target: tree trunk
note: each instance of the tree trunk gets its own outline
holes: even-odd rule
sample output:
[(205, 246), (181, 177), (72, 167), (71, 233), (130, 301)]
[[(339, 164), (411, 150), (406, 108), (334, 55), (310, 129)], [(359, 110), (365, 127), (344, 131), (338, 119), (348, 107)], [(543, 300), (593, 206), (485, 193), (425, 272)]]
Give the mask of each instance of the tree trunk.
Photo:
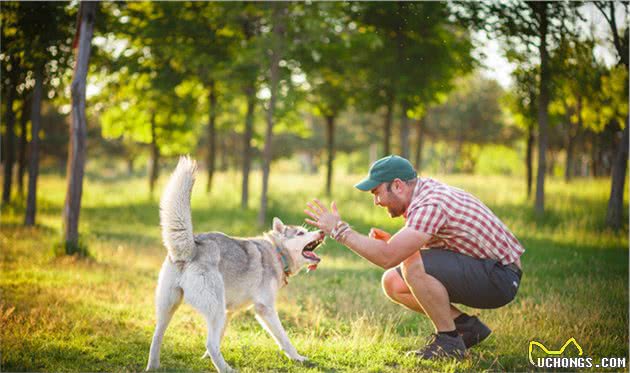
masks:
[(127, 160), (127, 172), (128, 176), (132, 176), (133, 175), (134, 167), (134, 160), (133, 156), (128, 154), (127, 157), (126, 162)]
[(600, 138), (599, 134), (595, 133), (591, 136), (591, 154), (592, 176), (595, 177), (600, 176), (600, 163), (598, 157), (599, 156)]
[(526, 178), (527, 186), (526, 184), (527, 190), (527, 198), (530, 199), (531, 197), (532, 186), (533, 176), (533, 156), (534, 136), (534, 132), (533, 125), (529, 125), (528, 128), (526, 151), (526, 170), (527, 176), (526, 174), (527, 180)]
[(255, 88), (252, 83), (245, 91), (247, 99), (247, 109), (244, 134), (243, 139), (243, 149), (242, 180), (242, 187), (241, 206), (243, 209), (247, 209), (249, 196), (249, 176), (251, 165), (251, 159), (252, 155), (251, 142), (253, 135), (253, 130), (254, 112), (256, 99), (255, 92)]
[(400, 134), (400, 140), (401, 156), (406, 159), (409, 159), (410, 155), (409, 136), (410, 130), (409, 130), (407, 113), (408, 105), (405, 103), (403, 103), (401, 109)]
[(333, 165), (335, 153), (334, 146), (334, 125), (335, 117), (331, 115), (332, 116), (326, 116), (326, 127), (327, 149), (328, 154), (327, 167), (326, 192), (327, 197), (331, 195), (332, 182), (333, 170)]
[(281, 58), (280, 53), (283, 47), (284, 22), (282, 13), (286, 10), (286, 4), (278, 2), (273, 3), (273, 13), (272, 17), (273, 27), (273, 38), (271, 46), (270, 67), (269, 79), (271, 95), (269, 101), (266, 120), (267, 124), (265, 135), (265, 143), (263, 153), (262, 182), (261, 205), (258, 216), (258, 225), (262, 227), (265, 223), (268, 201), (267, 195), (270, 166), (272, 159), (272, 143), (275, 105), (277, 94), (277, 89), (279, 78), (279, 62)]
[(567, 132), (566, 158), (565, 173), (565, 183), (570, 183), (572, 176), (574, 151), (575, 137), (572, 130), (572, 123), (568, 123), (569, 128)]
[(576, 111), (578, 117), (577, 128), (574, 127), (571, 118), (571, 113), (568, 107), (566, 107), (567, 116), (566, 121), (567, 119), (567, 136), (566, 155), (565, 182), (569, 183), (572, 177), (573, 170), (574, 166), (574, 160), (575, 144), (577, 136), (578, 130), (583, 127), (582, 116), (582, 99), (580, 95), (578, 95)]
[(64, 208), (63, 220), (66, 254), (82, 253), (79, 247), (79, 235), (78, 231), (79, 217), (81, 207), (82, 187), (86, 156), (87, 124), (85, 109), (86, 81), (89, 65), (90, 52), (95, 20), (97, 2), (80, 2), (78, 49), (73, 81), (71, 86), (72, 102), (72, 123), (70, 129), (70, 134), (67, 173), (67, 191)]
[(528, 3), (534, 7), (534, 11), (538, 13), (540, 22), (539, 35), (540, 40), (539, 49), (540, 59), (541, 63), (540, 68), (540, 81), (539, 85), (540, 93), (538, 99), (538, 125), (539, 130), (538, 149), (538, 166), (536, 190), (535, 209), (537, 216), (544, 216), (544, 207), (545, 191), (544, 193), (546, 166), (546, 154), (548, 139), (548, 107), (550, 98), (549, 91), (549, 84), (551, 76), (549, 68), (549, 57), (547, 51), (547, 44), (546, 40), (548, 25), (547, 2)]
[[(625, 189), (625, 178), (628, 159), (629, 133), (629, 123), (627, 115), (626, 117), (626, 124), (622, 134), (622, 138), (612, 167), (611, 191), (606, 220), (607, 225), (616, 229), (622, 227), (623, 209), (623, 196)], [(609, 14), (606, 18), (612, 31), (614, 44), (618, 53), (620, 59), (625, 67), (628, 77), (630, 63), (628, 50), (629, 46), (629, 34), (627, 26), (622, 37), (620, 34), (616, 22), (615, 2), (604, 3), (596, 4), (600, 11), (605, 15), (607, 10), (603, 4), (608, 5)], [(627, 102), (628, 82), (626, 79), (626, 97)]]
[(551, 178), (554, 174), (555, 167), (556, 161), (556, 154), (553, 150), (549, 150), (547, 156), (548, 165), (547, 168), (547, 175)]
[(422, 153), (423, 149), (424, 131), (424, 124), (425, 118), (423, 117), (418, 119), (416, 123), (416, 132), (417, 140), (416, 138), (417, 145), (415, 157), (415, 167), (417, 172), (420, 173), (422, 165)]
[(384, 152), (383, 156), (387, 156), (391, 154), (391, 150), (390, 146), (391, 142), (391, 128), (392, 120), (394, 105), (394, 100), (392, 96), (387, 104), (384, 125), (384, 136), (383, 140), (384, 148)]
[(220, 156), (220, 169), (223, 171), (227, 171), (229, 163), (228, 162), (228, 152), (229, 152), (227, 144), (229, 140), (229, 133), (228, 133), (224, 135), (224, 141), (219, 142), (218, 145), (218, 149)]
[(212, 182), (215, 170), (216, 148), (216, 105), (217, 101), (215, 80), (211, 80), (209, 84), (209, 113), (208, 134), (209, 138), (208, 159), (208, 180), (206, 192), (210, 192), (212, 187)]
[(159, 162), (160, 152), (159, 147), (157, 143), (156, 128), (156, 116), (153, 111), (151, 118), (151, 152), (150, 167), (149, 178), (150, 196), (152, 197), (154, 192), (155, 184), (159, 176)]
[(616, 153), (612, 171), (611, 186), (611, 191), (607, 210), (606, 221), (606, 225), (614, 229), (618, 229), (622, 227), (623, 221), (623, 199), (625, 188), (626, 171), (628, 160), (629, 134), (629, 124), (627, 116), (626, 118), (626, 124), (622, 133), (622, 137)]
[(2, 198), (3, 205), (10, 202), (11, 195), (13, 170), (15, 161), (15, 135), (14, 131), (15, 119), (15, 115), (13, 107), (16, 91), (14, 82), (8, 86), (8, 92), (6, 100), (6, 140), (5, 144), (6, 148), (4, 168), (4, 178)]
[(27, 203), (25, 214), (25, 226), (33, 226), (35, 223), (36, 209), (37, 181), (39, 169), (39, 132), (41, 124), (41, 104), (43, 92), (43, 85), (44, 65), (37, 67), (35, 74), (35, 85), (33, 90), (31, 118), (31, 138), (29, 160), (29, 173)]
[(20, 140), (18, 154), (18, 191), (20, 196), (23, 197), (24, 195), (24, 176), (26, 168), (26, 154), (28, 141), (27, 140), (27, 127), (29, 116), (27, 111), (32, 110), (30, 97), (25, 95), (23, 101), (23, 105), (20, 120), (20, 129), (21, 127)]

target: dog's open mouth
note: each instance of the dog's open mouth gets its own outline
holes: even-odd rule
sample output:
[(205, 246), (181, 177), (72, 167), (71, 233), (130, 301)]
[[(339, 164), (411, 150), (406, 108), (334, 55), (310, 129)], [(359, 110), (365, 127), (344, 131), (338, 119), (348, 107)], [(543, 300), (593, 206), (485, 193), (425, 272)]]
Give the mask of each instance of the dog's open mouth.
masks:
[(322, 260), (313, 252), (319, 245), (323, 243), (324, 239), (323, 233), (322, 236), (315, 240), (311, 242), (303, 249), (302, 254), (305, 258), (315, 263), (308, 265), (308, 270), (316, 270), (318, 263)]

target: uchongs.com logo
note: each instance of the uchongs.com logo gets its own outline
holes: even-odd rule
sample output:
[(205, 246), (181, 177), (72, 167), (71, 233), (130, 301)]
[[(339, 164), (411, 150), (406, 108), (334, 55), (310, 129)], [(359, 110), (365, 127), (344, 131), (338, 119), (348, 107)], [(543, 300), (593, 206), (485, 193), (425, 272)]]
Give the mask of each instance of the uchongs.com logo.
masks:
[[(572, 337), (566, 341), (562, 347), (558, 350), (550, 350), (544, 345), (537, 341), (530, 341), (528, 351), (529, 361), (533, 366), (541, 368), (626, 368), (626, 357), (604, 357), (596, 360), (593, 357), (585, 356), (582, 348), (575, 338)], [(565, 356), (565, 350), (572, 345), (575, 349), (576, 356)], [(538, 347), (542, 352), (541, 356), (533, 357), (534, 347)]]

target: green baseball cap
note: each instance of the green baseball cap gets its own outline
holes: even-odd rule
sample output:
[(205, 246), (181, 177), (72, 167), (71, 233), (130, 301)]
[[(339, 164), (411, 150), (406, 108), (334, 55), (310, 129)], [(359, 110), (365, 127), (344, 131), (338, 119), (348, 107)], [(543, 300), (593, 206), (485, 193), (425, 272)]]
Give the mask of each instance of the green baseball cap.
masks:
[(395, 155), (391, 155), (380, 159), (373, 163), (368, 172), (368, 176), (354, 186), (361, 191), (370, 191), (382, 183), (392, 181), (397, 178), (406, 181), (417, 177), (417, 174), (410, 162), (406, 159)]

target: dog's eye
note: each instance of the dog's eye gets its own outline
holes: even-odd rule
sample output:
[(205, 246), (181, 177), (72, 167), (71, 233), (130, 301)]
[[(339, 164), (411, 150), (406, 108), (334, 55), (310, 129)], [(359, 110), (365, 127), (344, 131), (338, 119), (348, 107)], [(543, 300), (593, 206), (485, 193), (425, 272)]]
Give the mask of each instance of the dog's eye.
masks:
[(300, 236), (304, 235), (304, 232), (300, 231), (296, 233), (298, 234), (296, 235)]

